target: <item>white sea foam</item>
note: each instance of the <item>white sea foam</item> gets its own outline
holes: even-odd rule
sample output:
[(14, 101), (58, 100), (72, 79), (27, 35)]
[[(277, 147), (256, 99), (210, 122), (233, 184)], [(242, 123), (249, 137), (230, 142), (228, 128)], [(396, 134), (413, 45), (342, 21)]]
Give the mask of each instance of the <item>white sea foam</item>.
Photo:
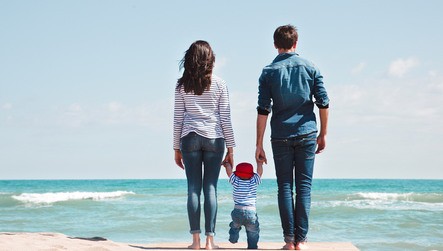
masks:
[(415, 193), (411, 192), (407, 193), (391, 193), (369, 192), (361, 192), (359, 193), (355, 193), (348, 197), (349, 200), (359, 200), (363, 199), (367, 200), (384, 201), (403, 201), (418, 202), (439, 203), (443, 203), (443, 194), (439, 193)]
[(359, 198), (374, 200), (407, 200), (405, 201), (411, 200), (414, 193), (387, 193), (367, 192), (365, 193), (363, 192), (359, 193), (356, 193), (355, 196)]
[(326, 200), (317, 202), (319, 207), (344, 207), (362, 209), (391, 210), (408, 210), (431, 211), (436, 211), (440, 212), (443, 211), (443, 194), (439, 193), (389, 193), (367, 192), (361, 192), (348, 195), (346, 199), (340, 200), (332, 199), (334, 200)]
[(125, 191), (101, 192), (82, 192), (76, 191), (78, 192), (68, 192), (46, 193), (24, 193), (17, 195), (12, 196), (13, 199), (26, 203), (45, 204), (49, 204), (59, 202), (74, 200), (102, 200), (120, 198), (126, 195), (134, 194), (136, 193)]
[(326, 208), (331, 207), (344, 207), (360, 209), (369, 209), (395, 211), (406, 211), (410, 210), (417, 211), (422, 211), (443, 212), (443, 203), (436, 203), (414, 202), (401, 202), (397, 203), (393, 202), (377, 200), (354, 200), (352, 201), (326, 201), (314, 203), (314, 207), (315, 206)]

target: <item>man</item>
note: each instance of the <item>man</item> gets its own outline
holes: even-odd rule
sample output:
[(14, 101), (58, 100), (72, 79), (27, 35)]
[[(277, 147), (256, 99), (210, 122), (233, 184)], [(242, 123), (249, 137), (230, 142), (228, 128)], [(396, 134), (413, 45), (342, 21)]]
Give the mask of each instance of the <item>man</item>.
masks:
[[(264, 68), (259, 79), (259, 85), (257, 127), (256, 156), (257, 163), (263, 162), (267, 163), (265, 152), (263, 148), (263, 137), (265, 132), (268, 115), (272, 110), (271, 127), (271, 141), (278, 186), (278, 203), (285, 244), (283, 249), (292, 250), (307, 249), (306, 240), (309, 224), (308, 220), (311, 201), (311, 185), (315, 155), (322, 152), (326, 145), (329, 99), (323, 84), (323, 78), (318, 69), (313, 63), (300, 57), (295, 51), (297, 44), (298, 36), (296, 28), (291, 25), (277, 27), (274, 33), (274, 45), (279, 54), (272, 63)], [(319, 108), (320, 124), (320, 131), (318, 132), (314, 108), (314, 104)], [(293, 191), (295, 183), (296, 198), (294, 204)]]

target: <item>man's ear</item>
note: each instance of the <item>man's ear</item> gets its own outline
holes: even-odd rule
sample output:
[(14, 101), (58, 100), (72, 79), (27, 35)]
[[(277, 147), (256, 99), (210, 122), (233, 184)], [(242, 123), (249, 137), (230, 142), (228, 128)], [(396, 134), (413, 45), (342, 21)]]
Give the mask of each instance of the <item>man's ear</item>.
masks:
[(295, 42), (292, 48), (295, 50), (297, 46), (297, 42)]

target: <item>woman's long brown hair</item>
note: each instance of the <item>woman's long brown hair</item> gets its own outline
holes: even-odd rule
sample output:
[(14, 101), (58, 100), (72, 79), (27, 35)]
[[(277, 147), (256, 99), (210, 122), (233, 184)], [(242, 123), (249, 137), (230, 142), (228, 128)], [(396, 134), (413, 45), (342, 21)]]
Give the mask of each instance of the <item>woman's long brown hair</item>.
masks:
[(184, 71), (182, 77), (178, 79), (178, 88), (183, 85), (186, 93), (192, 92), (197, 95), (201, 95), (204, 91), (210, 88), (212, 72), (214, 65), (215, 60), (215, 56), (208, 42), (202, 40), (198, 40), (192, 44), (186, 52), (184, 57), (181, 61), (180, 68), (184, 68)]

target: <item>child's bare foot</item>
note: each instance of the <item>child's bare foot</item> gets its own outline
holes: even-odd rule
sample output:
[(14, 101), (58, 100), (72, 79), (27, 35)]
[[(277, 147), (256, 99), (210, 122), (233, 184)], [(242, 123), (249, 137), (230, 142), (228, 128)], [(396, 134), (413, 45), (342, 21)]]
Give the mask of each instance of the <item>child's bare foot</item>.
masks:
[(295, 245), (295, 250), (303, 250), (308, 249), (308, 247), (307, 242), (297, 242), (296, 247)]
[(193, 234), (193, 241), (192, 245), (188, 246), (188, 250), (189, 249), (199, 250), (200, 248), (200, 236), (197, 232), (197, 234)]
[(282, 248), (282, 250), (295, 250), (295, 246), (294, 243), (290, 242), (286, 243)]
[(213, 236), (207, 236), (205, 249), (208, 250), (219, 249), (219, 246), (215, 245), (214, 243)]

